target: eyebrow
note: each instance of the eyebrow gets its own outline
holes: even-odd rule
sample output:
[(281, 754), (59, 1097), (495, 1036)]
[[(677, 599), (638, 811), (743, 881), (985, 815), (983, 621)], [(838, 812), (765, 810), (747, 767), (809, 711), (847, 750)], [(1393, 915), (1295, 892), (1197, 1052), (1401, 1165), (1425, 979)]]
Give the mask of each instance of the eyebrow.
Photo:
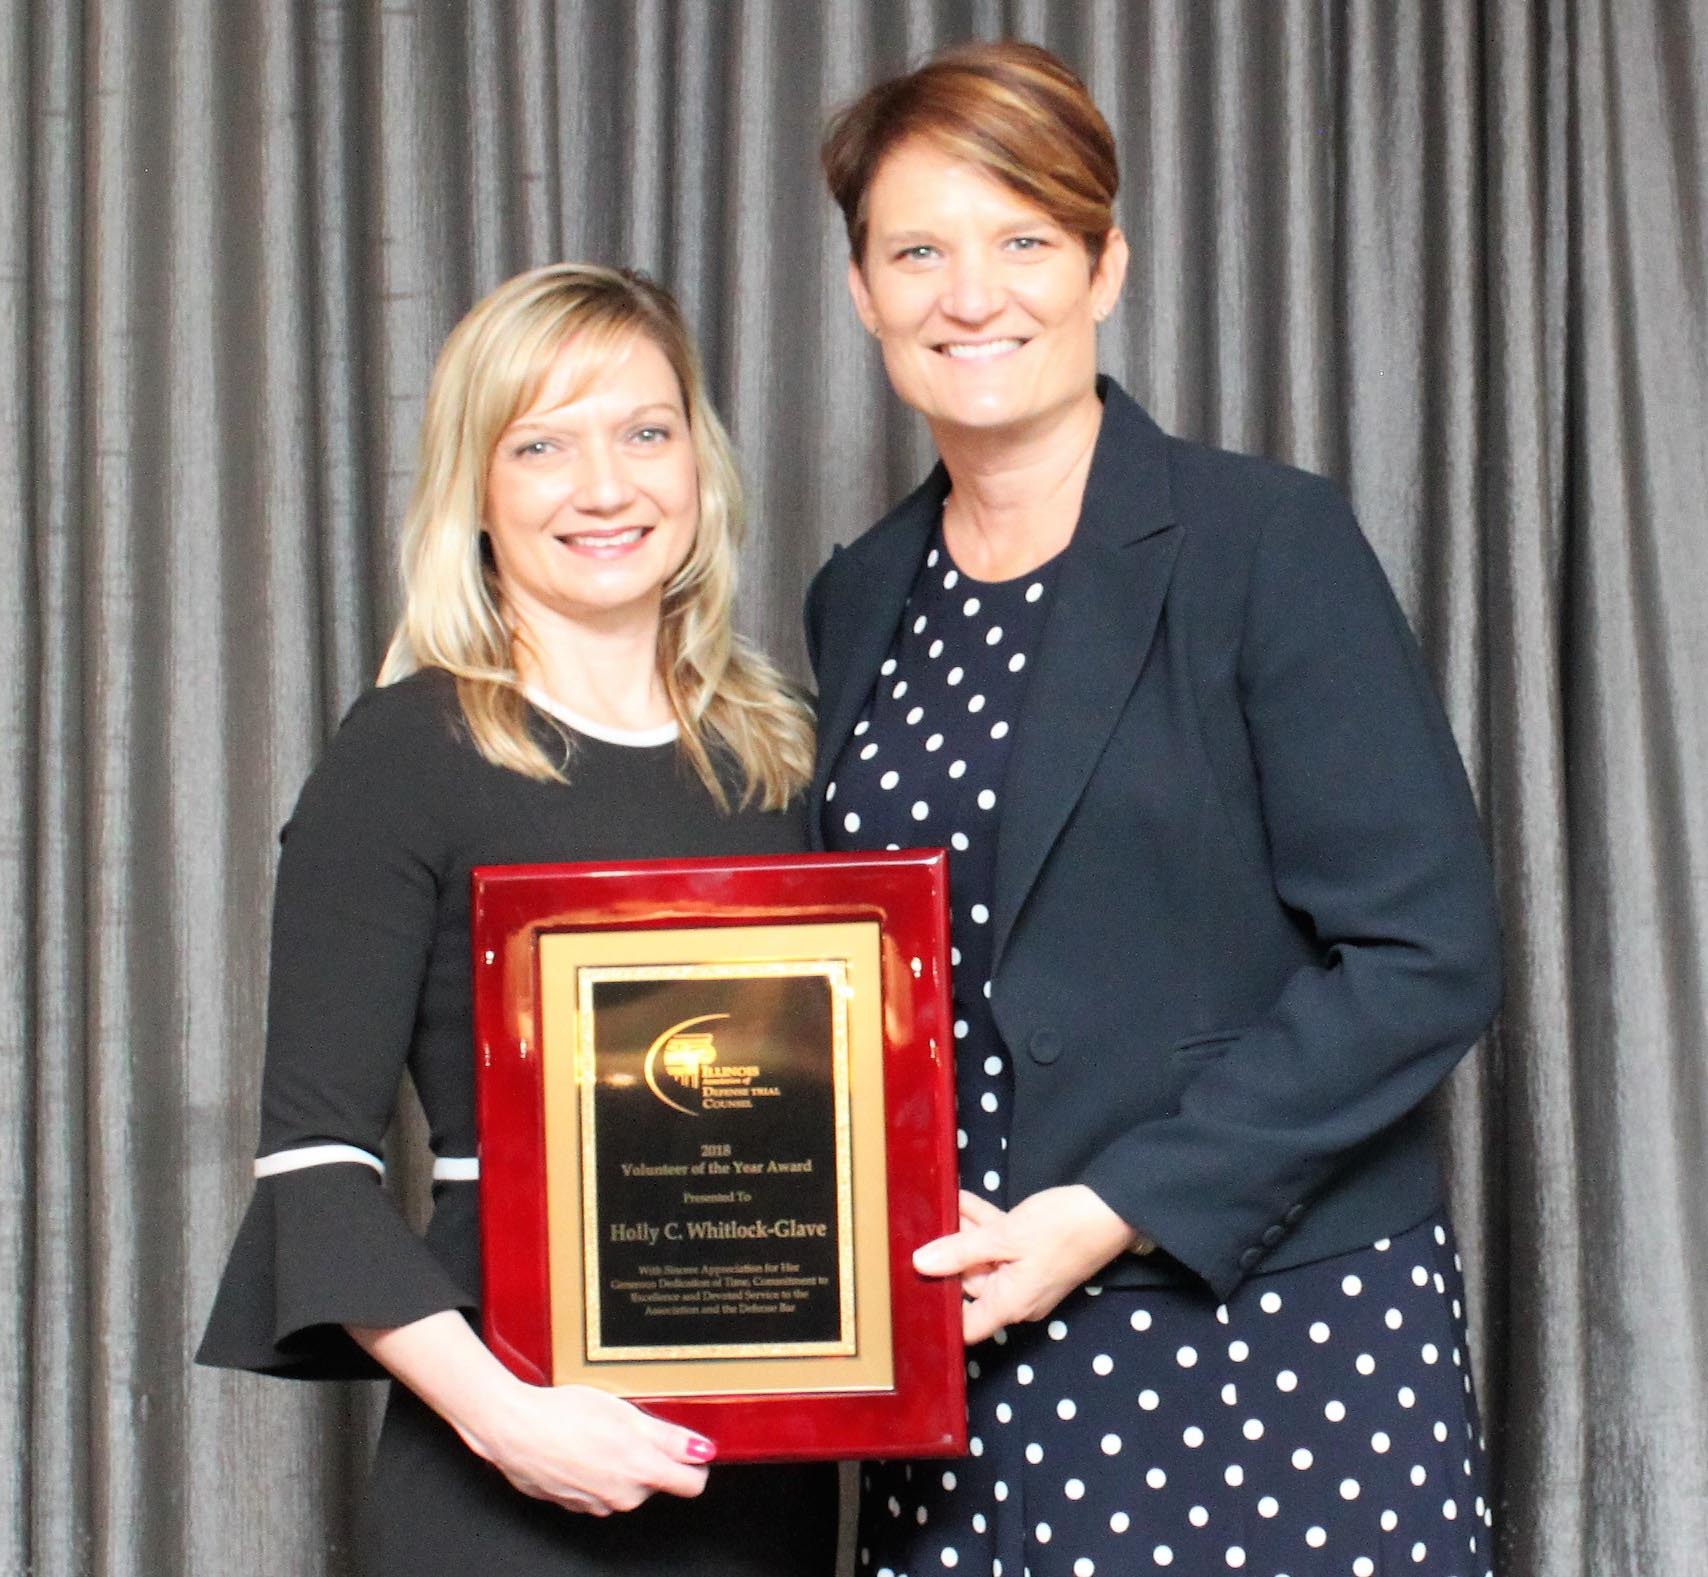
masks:
[[(661, 412), (686, 418), (681, 404), (674, 401), (660, 401), (647, 403), (633, 408), (618, 419), (619, 423), (633, 420), (648, 413)], [(519, 417), (508, 425), (504, 431), (510, 433), (521, 431), (549, 429), (559, 425), (550, 418), (530, 417)]]
[[(936, 232), (915, 228), (891, 231), (878, 231), (873, 233), (877, 242), (887, 247), (909, 246), (920, 244), (937, 244), (938, 238)], [(1056, 221), (1045, 215), (1016, 217), (1001, 226), (999, 234), (1010, 235), (1035, 233), (1046, 230), (1062, 231), (1063, 227)]]

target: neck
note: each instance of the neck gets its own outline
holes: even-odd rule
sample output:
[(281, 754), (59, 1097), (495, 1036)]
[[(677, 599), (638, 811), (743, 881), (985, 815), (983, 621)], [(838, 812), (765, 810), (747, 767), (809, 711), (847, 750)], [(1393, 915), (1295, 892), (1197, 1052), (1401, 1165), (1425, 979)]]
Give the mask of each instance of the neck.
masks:
[(982, 580), (1005, 580), (1028, 572), (1066, 548), (1077, 525), (1103, 410), (1093, 389), (1084, 398), (1020, 432), (934, 426), (933, 433), (952, 484), (944, 514), (945, 538), (952, 557), (965, 573)]
[(628, 618), (607, 624), (585, 623), (544, 610), (511, 605), (517, 633), (513, 643), (517, 673), (525, 685), (542, 691), (561, 705), (595, 723), (627, 731), (655, 728), (674, 718), (658, 667), (658, 610), (649, 618)]

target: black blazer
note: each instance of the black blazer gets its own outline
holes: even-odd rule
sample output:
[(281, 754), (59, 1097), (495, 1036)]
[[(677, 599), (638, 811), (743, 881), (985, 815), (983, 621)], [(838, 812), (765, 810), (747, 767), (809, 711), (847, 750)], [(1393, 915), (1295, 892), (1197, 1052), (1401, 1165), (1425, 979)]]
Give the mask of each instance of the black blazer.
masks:
[[(1066, 552), (1006, 767), (996, 851), (991, 1007), (1015, 1068), (1007, 1185), (1013, 1202), (1047, 1186), (1082, 1181), (1164, 1252), (1119, 1260), (1100, 1281), (1148, 1285), (1193, 1273), (1224, 1299), (1245, 1276), (1353, 1249), (1416, 1224), (1440, 1203), (1440, 1177), (1421, 1104), (1491, 1020), (1499, 995), (1498, 914), (1478, 820), (1452, 736), (1405, 618), (1341, 494), (1321, 477), (1170, 438), (1111, 380), (1099, 381), (1105, 409), (1077, 530)], [(822, 847), (822, 792), (888, 648), (949, 484), (941, 464), (917, 491), (820, 571), (807, 597), (807, 638), (819, 686), (820, 729), (812, 833)]]

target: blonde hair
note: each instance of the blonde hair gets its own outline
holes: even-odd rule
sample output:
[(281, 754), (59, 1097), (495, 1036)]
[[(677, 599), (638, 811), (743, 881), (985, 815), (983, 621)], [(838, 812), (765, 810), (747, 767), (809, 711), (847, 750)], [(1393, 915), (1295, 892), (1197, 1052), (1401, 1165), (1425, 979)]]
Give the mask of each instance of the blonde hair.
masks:
[(743, 519), (740, 481), (729, 440), (708, 399), (699, 362), (678, 306), (665, 289), (636, 272), (568, 262), (536, 269), (507, 281), (475, 306), (452, 331), (435, 366), (423, 421), (418, 475), (404, 524), (401, 557), (403, 608), (378, 675), (383, 686), (427, 666), (452, 673), (470, 737), (486, 760), (538, 780), (565, 781), (571, 743), (564, 733), (556, 761), (539, 740), (537, 715), (522, 693), (514, 655), (520, 634), (507, 610), (482, 528), (488, 467), (500, 433), (534, 401), (554, 360), (570, 340), (585, 352), (589, 376), (641, 335), (669, 360), (681, 388), (698, 474), (699, 514), (692, 549), (664, 590), (658, 645), (659, 674), (679, 728), (679, 747), (718, 805), (730, 806), (717, 758), (740, 769), (742, 802), (779, 810), (810, 781), (813, 727), (805, 704), (771, 664), (732, 631), (731, 613)]
[(854, 261), (865, 263), (868, 190), (884, 158), (904, 141), (919, 137), (950, 156), (977, 166), (1083, 242), (1095, 270), (1113, 224), (1119, 171), (1114, 137), (1083, 83), (1059, 58), (1036, 44), (1006, 41), (955, 46), (941, 51), (916, 70), (878, 84), (833, 116), (821, 146), (821, 163), (832, 194), (842, 211)]

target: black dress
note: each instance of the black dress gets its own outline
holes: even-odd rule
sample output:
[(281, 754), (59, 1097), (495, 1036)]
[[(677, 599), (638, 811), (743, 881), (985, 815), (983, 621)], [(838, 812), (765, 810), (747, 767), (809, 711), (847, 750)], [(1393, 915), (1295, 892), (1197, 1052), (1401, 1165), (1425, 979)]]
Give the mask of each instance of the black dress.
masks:
[[(963, 1463), (873, 1463), (863, 1470), (857, 1572), (882, 1577), (923, 1577), (953, 1569), (996, 1577), (1083, 1577), (1167, 1570), (1171, 1576), (1362, 1577), (1399, 1572), (1480, 1577), (1491, 1566), (1483, 1452), (1467, 1365), (1459, 1265), (1445, 1219), (1436, 1216), (1359, 1251), (1247, 1280), (1225, 1306), (1193, 1288), (1079, 1288), (1045, 1323), (1017, 1325), (969, 1353), (970, 1458)], [(939, 530), (921, 566), (887, 659), (826, 789), (822, 828), (828, 847), (949, 846), (962, 1186), (1004, 1206), (1012, 1085), (1009, 1057), (990, 1013), (991, 907), (1004, 764), (1060, 560), (1006, 583), (971, 582), (952, 565)]]
[[(468, 876), (474, 865), (796, 851), (806, 842), (799, 813), (720, 812), (679, 754), (672, 729), (619, 737), (567, 718), (575, 748), (567, 784), (541, 783), (486, 763), (466, 737), (450, 677), (433, 669), (362, 697), (309, 780), (286, 830), (275, 901), (267, 1046), (256, 1193), (241, 1226), (197, 1360), (308, 1380), (380, 1376), (344, 1326), (395, 1327), (450, 1308), (476, 1315), (480, 1290)], [(658, 1494), (635, 1512), (595, 1519), (524, 1497), (403, 1386), (393, 1386), (376, 1455), (363, 1528), (369, 1573), (705, 1574), (709, 1577), (787, 1577), (831, 1571), (836, 1525), (834, 1468), (713, 1468), (704, 1495), (693, 1501)], [(436, 1160), (433, 1215), (424, 1240), (414, 1235), (381, 1187), (380, 1150), (406, 1064), (423, 1103)], [(542, 740), (558, 741), (542, 716)]]

